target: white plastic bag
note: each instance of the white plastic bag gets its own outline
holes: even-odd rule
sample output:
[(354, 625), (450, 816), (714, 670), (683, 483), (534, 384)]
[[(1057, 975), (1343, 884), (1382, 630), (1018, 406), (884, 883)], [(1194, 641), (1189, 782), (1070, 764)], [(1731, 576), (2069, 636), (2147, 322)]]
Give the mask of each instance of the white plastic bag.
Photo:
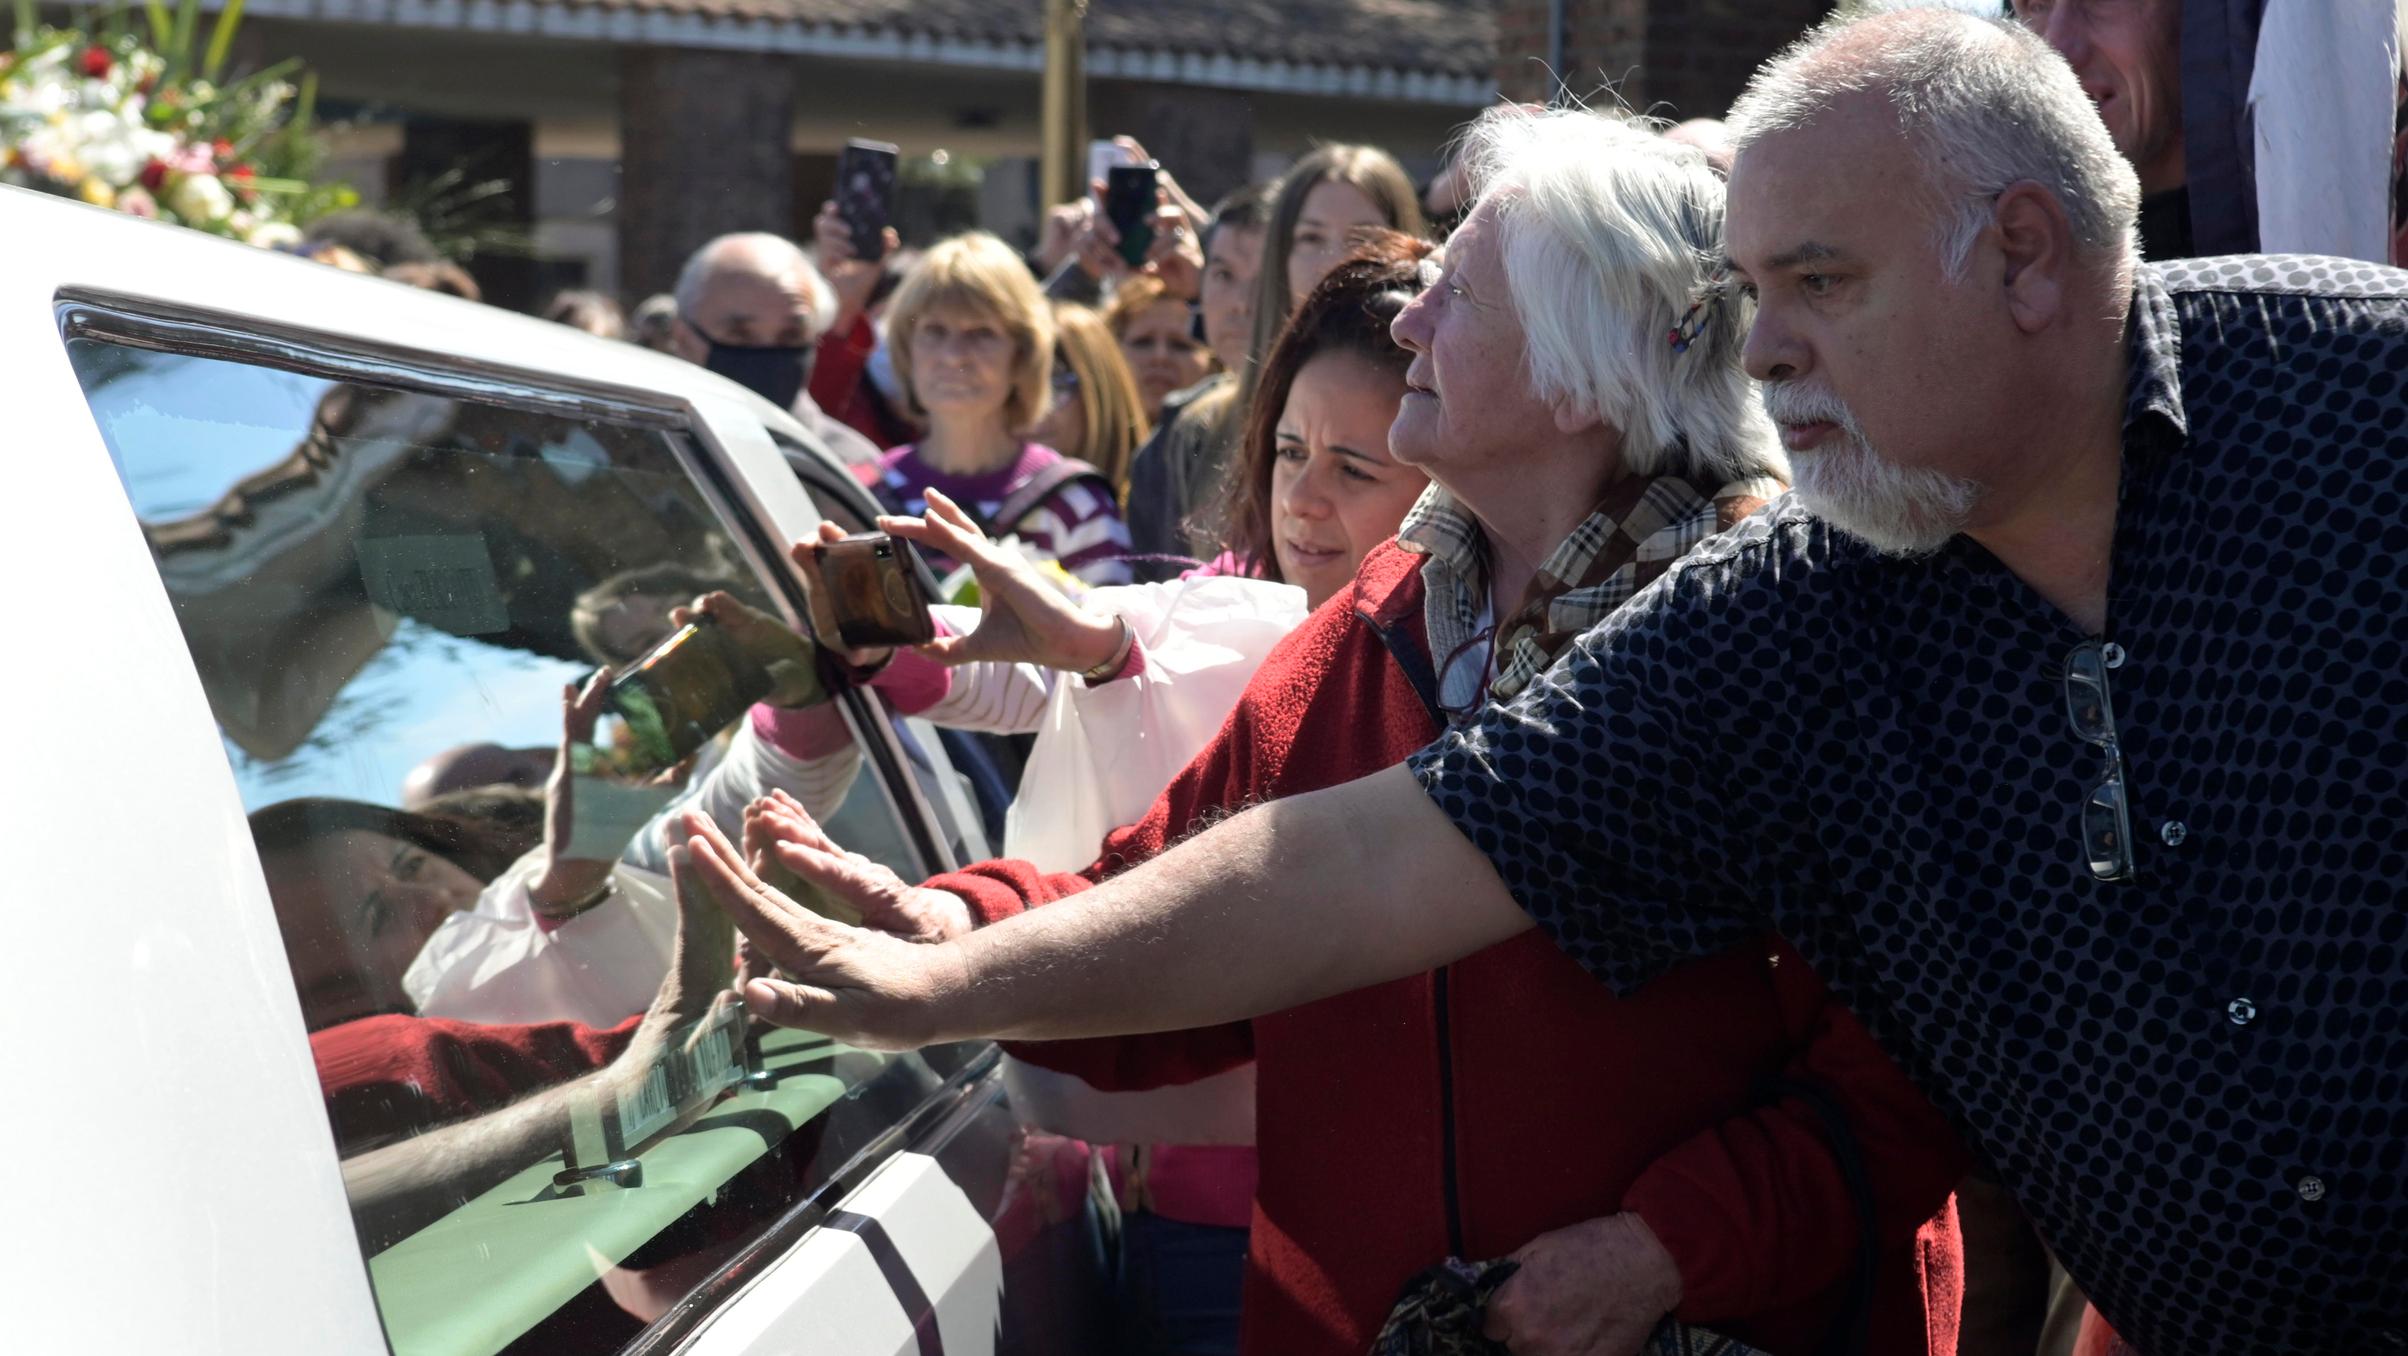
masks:
[(431, 937), (406, 974), (403, 985), (421, 1015), (484, 1023), (576, 1022), (605, 1029), (647, 1009), (673, 956), (677, 920), (676, 905), (663, 876), (623, 863), (613, 869), (616, 893), (602, 904), (548, 930), (534, 916), (526, 889), (544, 862), (539, 851), (521, 859), (486, 891), (475, 910), (452, 915)]
[[(1159, 584), (1103, 587), (1086, 594), (1084, 606), (1124, 617), (1145, 654), (1140, 676), (1092, 687), (1072, 676), (1056, 682), (1006, 823), (1006, 854), (1054, 871), (1078, 871), (1096, 860), (1106, 833), (1141, 819), (1164, 789), (1213, 738), (1274, 646), (1303, 622), (1308, 612), (1301, 588), (1239, 577), (1199, 577)], [(1254, 1141), (1255, 1071), (1251, 1063), (1198, 1082), (1143, 1092), (1102, 1092), (1074, 1077), (1006, 1058), (1003, 1075), (1021, 1121), (1092, 1143), (1250, 1144)]]
[(1095, 861), (1105, 834), (1141, 818), (1161, 792), (1211, 740), (1272, 648), (1304, 620), (1307, 610), (1302, 589), (1255, 579), (1221, 576), (1094, 589), (1083, 600), (1084, 606), (1123, 617), (1145, 654), (1142, 674), (1093, 687), (1072, 676), (1056, 682), (1006, 823), (1005, 853), (1048, 870), (1075, 871)]

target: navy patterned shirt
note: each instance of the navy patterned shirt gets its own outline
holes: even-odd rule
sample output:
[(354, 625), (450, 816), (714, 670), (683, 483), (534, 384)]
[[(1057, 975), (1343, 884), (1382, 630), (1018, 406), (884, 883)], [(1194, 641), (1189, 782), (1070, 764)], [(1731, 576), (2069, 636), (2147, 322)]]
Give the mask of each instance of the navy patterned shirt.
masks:
[(2134, 302), (2122, 480), (2103, 639), (2133, 829), (2131, 878), (2093, 878), (2080, 824), (2107, 755), (2075, 734), (2064, 674), (2085, 634), (1968, 538), (1920, 561), (1884, 558), (1783, 501), (1695, 553), (1577, 645), (1529, 691), (1414, 757), (1419, 781), (1566, 952), (1621, 989), (1774, 925), (1791, 939), (1979, 1148), (2110, 1323), (2154, 1356), (2408, 1350), (2408, 273), (2345, 261), (2260, 256), (2144, 266)]

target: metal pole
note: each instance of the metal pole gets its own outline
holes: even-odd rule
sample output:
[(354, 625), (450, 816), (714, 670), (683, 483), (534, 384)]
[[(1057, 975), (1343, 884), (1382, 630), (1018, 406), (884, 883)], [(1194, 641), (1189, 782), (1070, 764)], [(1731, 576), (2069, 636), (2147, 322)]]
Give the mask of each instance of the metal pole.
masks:
[(1083, 24), (1086, 0), (1045, 0), (1045, 53), (1041, 110), (1040, 209), (1077, 198), (1086, 192), (1084, 154), (1086, 127)]
[(1553, 106), (1562, 102), (1561, 94), (1568, 86), (1568, 75), (1564, 68), (1566, 28), (1565, 0), (1548, 0), (1548, 47), (1547, 56), (1550, 87), (1546, 93), (1545, 102)]

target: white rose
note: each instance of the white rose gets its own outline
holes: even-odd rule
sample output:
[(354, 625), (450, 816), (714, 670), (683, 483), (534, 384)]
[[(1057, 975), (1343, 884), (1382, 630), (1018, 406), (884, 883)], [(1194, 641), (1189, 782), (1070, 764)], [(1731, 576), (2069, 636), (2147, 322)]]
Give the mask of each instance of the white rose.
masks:
[(234, 201), (230, 192), (216, 175), (192, 173), (178, 176), (168, 188), (165, 205), (186, 223), (196, 225), (214, 222), (228, 215), (234, 209)]
[(76, 117), (71, 137), (75, 139), (78, 157), (89, 171), (115, 187), (133, 183), (144, 166), (154, 157), (163, 158), (174, 150), (174, 137), (148, 128), (114, 112), (91, 112)]

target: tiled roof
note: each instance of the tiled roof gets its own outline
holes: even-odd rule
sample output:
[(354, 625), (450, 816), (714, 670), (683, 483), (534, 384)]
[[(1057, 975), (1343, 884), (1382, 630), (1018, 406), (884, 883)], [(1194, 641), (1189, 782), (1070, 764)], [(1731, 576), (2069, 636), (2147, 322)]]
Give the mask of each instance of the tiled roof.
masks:
[[(1089, 49), (1229, 57), (1242, 60), (1416, 72), (1486, 79), (1492, 72), (1496, 42), (1492, 0), (1089, 0), (1087, 31)], [(1043, 0), (542, 0), (546, 7), (627, 10), (834, 27), (972, 43), (1035, 44), (1043, 39)]]

